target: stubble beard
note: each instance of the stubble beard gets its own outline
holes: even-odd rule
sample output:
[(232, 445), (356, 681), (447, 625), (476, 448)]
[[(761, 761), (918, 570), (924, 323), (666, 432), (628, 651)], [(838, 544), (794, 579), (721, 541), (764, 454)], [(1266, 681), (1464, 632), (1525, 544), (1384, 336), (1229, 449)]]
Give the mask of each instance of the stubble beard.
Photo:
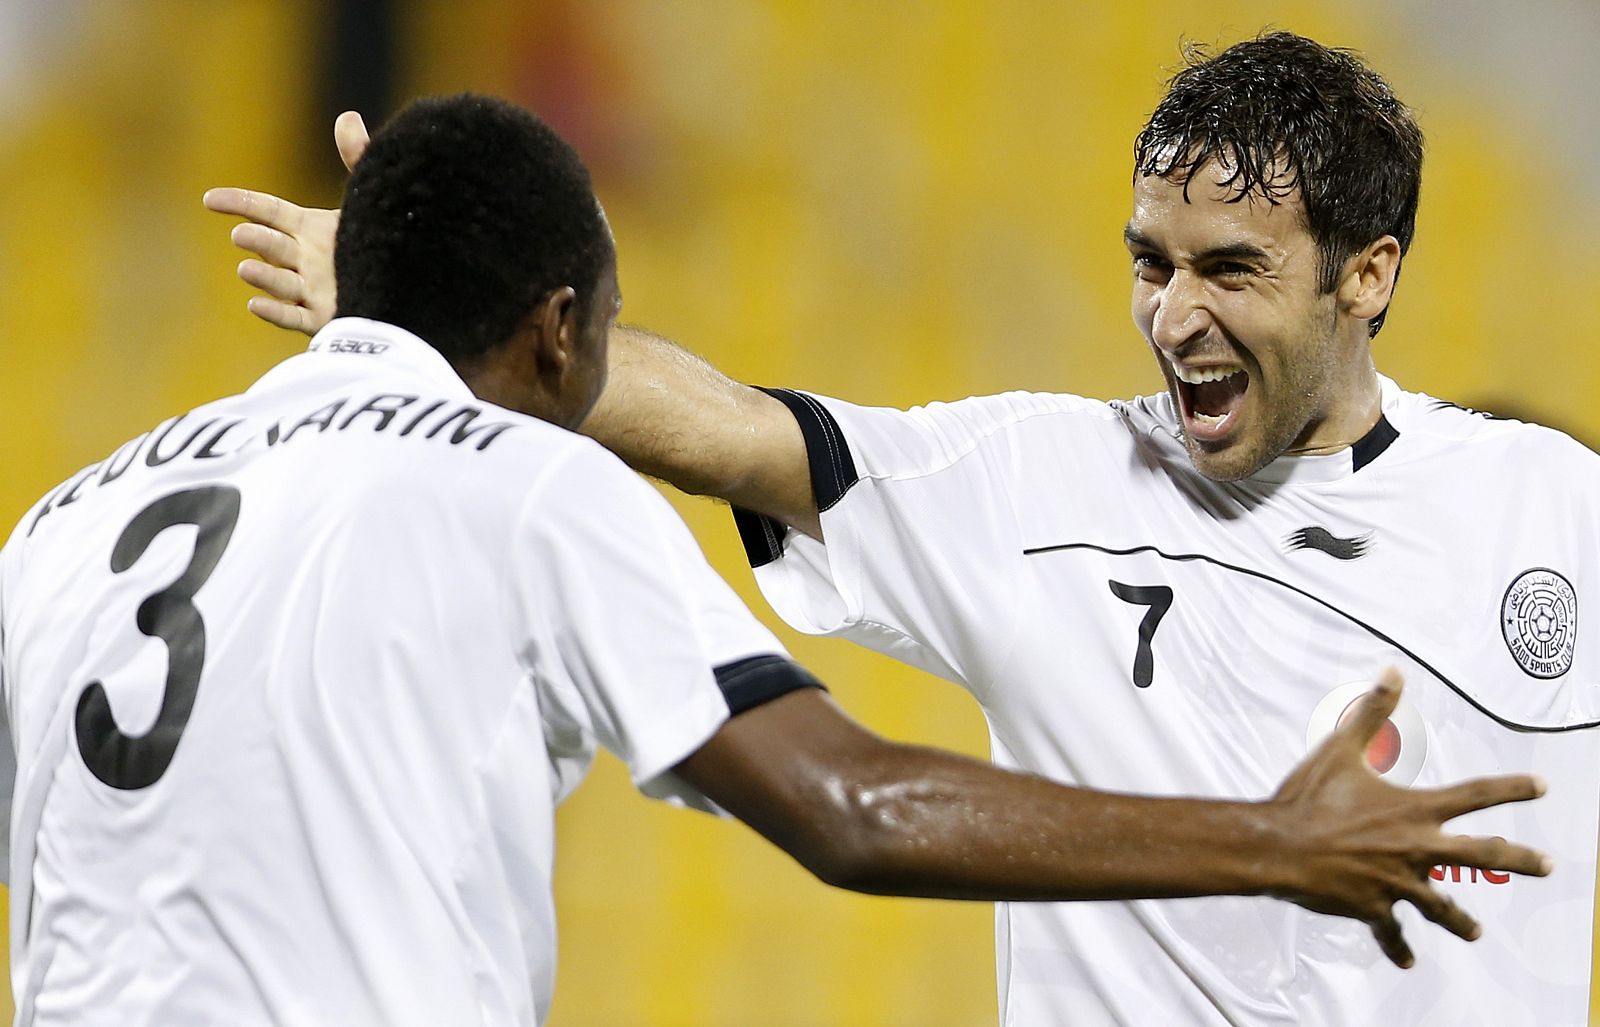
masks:
[[(1332, 354), (1333, 334), (1331, 330), (1323, 332), (1317, 346), (1307, 348), (1306, 352), (1317, 355), (1314, 360), (1289, 361), (1288, 367), (1299, 367), (1298, 372), (1287, 370), (1281, 377), (1282, 385), (1270, 394), (1263, 383), (1264, 369), (1259, 361), (1254, 361), (1258, 375), (1252, 377), (1250, 388), (1256, 393), (1253, 403), (1262, 421), (1259, 431), (1249, 432), (1252, 437), (1236, 439), (1221, 452), (1210, 452), (1183, 432), (1183, 442), (1191, 463), (1199, 474), (1215, 482), (1228, 483), (1251, 477), (1278, 458), (1290, 452), (1321, 424), (1323, 417), (1318, 413), (1327, 393), (1333, 370), (1329, 363)], [(1167, 386), (1175, 409), (1180, 409), (1176, 382), (1168, 371)]]

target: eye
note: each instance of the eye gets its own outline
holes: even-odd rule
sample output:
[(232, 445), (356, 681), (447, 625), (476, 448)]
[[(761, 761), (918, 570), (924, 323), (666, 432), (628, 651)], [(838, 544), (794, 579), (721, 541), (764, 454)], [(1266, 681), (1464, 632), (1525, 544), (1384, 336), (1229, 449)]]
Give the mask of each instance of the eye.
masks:
[(1165, 281), (1171, 274), (1172, 268), (1169, 262), (1155, 254), (1147, 252), (1133, 254), (1132, 260), (1133, 269), (1137, 277), (1146, 281)]
[(1225, 261), (1213, 266), (1211, 270), (1212, 274), (1224, 278), (1241, 278), (1255, 274), (1255, 269), (1249, 265), (1232, 261)]

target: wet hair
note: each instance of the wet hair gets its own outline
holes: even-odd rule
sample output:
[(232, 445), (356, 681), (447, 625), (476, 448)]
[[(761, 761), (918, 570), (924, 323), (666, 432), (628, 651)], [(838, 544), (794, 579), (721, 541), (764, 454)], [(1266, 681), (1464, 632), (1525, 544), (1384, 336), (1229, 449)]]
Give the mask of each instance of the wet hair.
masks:
[[(1177, 74), (1135, 141), (1134, 179), (1152, 175), (1183, 184), (1186, 200), (1190, 179), (1209, 162), (1219, 160), (1234, 202), (1255, 196), (1277, 204), (1299, 189), (1308, 230), (1319, 250), (1319, 286), (1324, 293), (1334, 291), (1345, 259), (1384, 235), (1395, 236), (1404, 255), (1414, 235), (1423, 152), (1423, 133), (1387, 83), (1353, 51), (1329, 48), (1290, 32), (1273, 32), (1239, 43), (1215, 55), (1194, 44), (1185, 48), (1186, 67)], [(1369, 334), (1376, 335), (1385, 318), (1387, 307), (1370, 323)]]
[(454, 364), (469, 363), (505, 342), (545, 295), (566, 285), (575, 289), (579, 315), (588, 318), (602, 271), (614, 257), (610, 237), (584, 165), (574, 150), (534, 114), (504, 100), (470, 93), (415, 101), (402, 110), (374, 137), (347, 184), (335, 248), (338, 316), (360, 316), (389, 322), (420, 336)]

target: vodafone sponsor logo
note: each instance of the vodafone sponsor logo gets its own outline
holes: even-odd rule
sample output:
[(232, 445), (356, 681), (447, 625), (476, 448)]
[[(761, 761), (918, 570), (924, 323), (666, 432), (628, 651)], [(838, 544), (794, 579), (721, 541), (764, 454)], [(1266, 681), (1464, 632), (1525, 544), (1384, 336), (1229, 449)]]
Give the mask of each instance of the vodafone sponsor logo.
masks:
[[(1428, 742), (1426, 724), (1417, 710), (1403, 694), (1398, 705), (1389, 719), (1379, 728), (1367, 750), (1367, 761), (1384, 779), (1398, 786), (1409, 786), (1415, 782), (1426, 760)], [(1345, 720), (1357, 700), (1373, 687), (1374, 681), (1357, 681), (1342, 684), (1324, 696), (1314, 709), (1308, 723), (1306, 738), (1308, 751), (1316, 746)]]
[(1511, 873), (1492, 870), (1480, 870), (1476, 868), (1447, 865), (1431, 868), (1428, 875), (1433, 881), (1457, 884), (1480, 884), (1501, 885), (1508, 884), (1511, 879)]

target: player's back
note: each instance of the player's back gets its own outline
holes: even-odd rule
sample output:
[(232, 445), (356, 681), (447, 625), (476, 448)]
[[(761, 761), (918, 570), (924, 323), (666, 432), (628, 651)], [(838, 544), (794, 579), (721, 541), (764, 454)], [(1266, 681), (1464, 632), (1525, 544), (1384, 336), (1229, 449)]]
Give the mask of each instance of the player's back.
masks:
[[(319, 337), (320, 351), (286, 361), (250, 390), (166, 422), (60, 486), (20, 522), (3, 560), (6, 696), (19, 762), (12, 860), (14, 977), (21, 1023), (463, 1023), (466, 1009), (486, 1023), (531, 1021), (541, 1014), (553, 965), (549, 878), (552, 806), (576, 778), (551, 749), (529, 668), (528, 595), (513, 588), (513, 534), (539, 513), (541, 476), (552, 466), (608, 458), (576, 435), (477, 401), (432, 350), (383, 355), (359, 349), (384, 344)], [(568, 747), (578, 773), (587, 755), (578, 715)]]

